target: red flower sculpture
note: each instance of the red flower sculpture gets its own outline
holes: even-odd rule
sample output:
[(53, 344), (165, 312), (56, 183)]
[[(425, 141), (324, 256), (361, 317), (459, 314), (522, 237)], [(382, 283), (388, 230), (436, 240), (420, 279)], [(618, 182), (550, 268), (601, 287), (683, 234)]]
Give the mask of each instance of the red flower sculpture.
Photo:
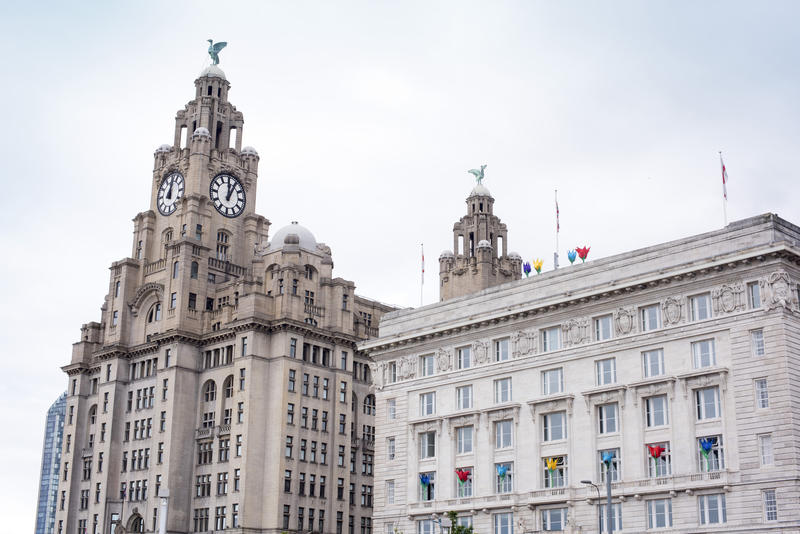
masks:
[(461, 484), (465, 483), (469, 478), (470, 474), (471, 473), (467, 470), (456, 469), (455, 471), (459, 480)]
[(576, 250), (580, 259), (584, 262), (588, 255), (590, 248), (591, 247), (576, 247), (575, 251)]
[(666, 449), (664, 447), (658, 446), (653, 446), (647, 445), (648, 448), (650, 453), (653, 458), (658, 458), (664, 453)]

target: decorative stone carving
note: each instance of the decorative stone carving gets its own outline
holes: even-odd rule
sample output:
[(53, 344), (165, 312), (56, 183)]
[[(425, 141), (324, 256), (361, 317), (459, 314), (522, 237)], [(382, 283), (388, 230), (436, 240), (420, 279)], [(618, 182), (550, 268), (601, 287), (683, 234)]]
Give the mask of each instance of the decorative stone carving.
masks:
[(489, 342), (484, 340), (477, 340), (472, 343), (472, 349), (475, 365), (481, 365), (489, 362)]
[(512, 347), (511, 348), (513, 358), (517, 358), (531, 354), (535, 354), (537, 349), (537, 335), (536, 330), (531, 329), (521, 331), (512, 333), (511, 338)]
[(661, 304), (663, 320), (665, 326), (677, 324), (683, 319), (683, 301), (680, 297), (670, 296), (663, 300)]
[(407, 356), (399, 360), (397, 364), (397, 376), (398, 380), (405, 380), (415, 378), (416, 372), (417, 358), (414, 356)]
[(777, 271), (772, 273), (765, 279), (759, 281), (761, 291), (764, 296), (764, 303), (767, 310), (782, 307), (787, 310), (791, 309), (792, 303), (797, 301), (795, 294), (796, 290), (796, 285), (785, 271)]
[(518, 517), (517, 522), (516, 529), (519, 534), (523, 534), (527, 532), (528, 532), (527, 522), (526, 522), (525, 518), (521, 517)]
[(712, 300), (713, 310), (715, 314), (730, 313), (744, 308), (744, 286), (741, 282), (734, 284), (724, 284), (718, 288), (712, 289)]
[(450, 349), (439, 348), (436, 355), (437, 371), (442, 372), (449, 371), (452, 366), (452, 355)]
[(383, 361), (379, 364), (375, 362), (370, 362), (369, 366), (373, 380), (373, 384), (378, 390), (382, 389), (385, 383), (386, 364)]
[(578, 319), (570, 319), (563, 324), (562, 325), (562, 330), (565, 348), (583, 343), (589, 339), (589, 318), (580, 318)]
[(616, 334), (619, 336), (623, 336), (627, 334), (630, 334), (636, 331), (636, 308), (632, 307), (620, 308), (614, 312), (614, 326), (616, 330)]
[(133, 316), (137, 316), (140, 306), (147, 296), (152, 292), (156, 293), (158, 301), (163, 302), (164, 298), (164, 286), (159, 283), (151, 282), (143, 285), (138, 289), (135, 295), (128, 303)]

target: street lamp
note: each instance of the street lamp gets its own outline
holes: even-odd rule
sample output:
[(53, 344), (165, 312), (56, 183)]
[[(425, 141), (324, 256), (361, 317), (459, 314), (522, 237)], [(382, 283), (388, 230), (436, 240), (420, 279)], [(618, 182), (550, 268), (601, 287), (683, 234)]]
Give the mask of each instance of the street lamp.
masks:
[[(597, 491), (598, 499), (598, 504), (600, 501), (600, 491), (598, 486), (589, 480), (581, 480), (580, 482), (583, 484), (590, 485)], [(602, 518), (598, 512), (598, 534), (602, 534)]]

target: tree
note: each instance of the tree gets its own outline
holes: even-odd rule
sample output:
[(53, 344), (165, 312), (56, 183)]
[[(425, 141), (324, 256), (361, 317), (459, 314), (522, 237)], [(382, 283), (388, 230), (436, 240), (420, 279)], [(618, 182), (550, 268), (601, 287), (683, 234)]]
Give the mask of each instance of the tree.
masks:
[(451, 522), (451, 527), (450, 534), (473, 534), (473, 526), (465, 526), (458, 523), (457, 517), (457, 513), (454, 511), (448, 511), (447, 516)]

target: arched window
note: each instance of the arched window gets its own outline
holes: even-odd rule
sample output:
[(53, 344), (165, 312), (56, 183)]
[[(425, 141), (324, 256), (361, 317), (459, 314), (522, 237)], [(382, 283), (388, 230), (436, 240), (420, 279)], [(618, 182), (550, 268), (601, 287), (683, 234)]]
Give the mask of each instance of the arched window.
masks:
[(213, 402), (216, 398), (216, 385), (213, 380), (209, 380), (205, 385), (203, 389), (204, 401), (207, 402)]
[(150, 323), (157, 321), (160, 321), (161, 317), (161, 303), (155, 303), (150, 309), (147, 316), (147, 322)]
[(191, 264), (191, 272), (190, 276), (193, 280), (198, 278), (198, 271), (199, 267), (197, 262), (193, 261)]
[(375, 415), (376, 401), (374, 395), (370, 394), (365, 397), (363, 405), (363, 413), (367, 415)]
[(231, 398), (233, 395), (233, 375), (229, 375), (225, 380), (223, 385), (224, 395), (225, 398)]
[(89, 424), (93, 426), (96, 422), (97, 409), (97, 405), (94, 405), (90, 408), (89, 413)]
[(176, 260), (173, 264), (173, 267), (172, 278), (175, 279), (178, 277), (179, 266), (179, 262), (177, 261)]

